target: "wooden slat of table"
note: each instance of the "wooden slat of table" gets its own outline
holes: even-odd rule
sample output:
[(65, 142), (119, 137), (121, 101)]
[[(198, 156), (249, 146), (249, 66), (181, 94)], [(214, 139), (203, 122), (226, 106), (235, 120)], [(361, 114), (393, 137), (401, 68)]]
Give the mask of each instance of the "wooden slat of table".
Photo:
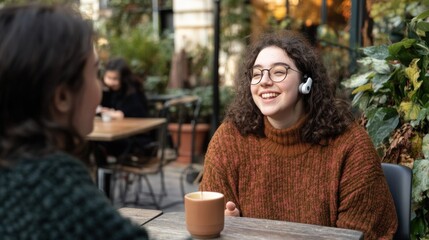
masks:
[(117, 210), (123, 216), (127, 218), (131, 219), (131, 221), (139, 225), (140, 226), (146, 223), (163, 214), (164, 213), (160, 210), (147, 209), (131, 208), (124, 207)]
[[(352, 230), (297, 223), (260, 219), (236, 217), (225, 217), (225, 227), (218, 239), (228, 239), (235, 240), (248, 239), (253, 240), (270, 239), (300, 239), (305, 240), (318, 239), (327, 239), (331, 240), (340, 239), (363, 239), (363, 235), (361, 232)], [(173, 213), (166, 213), (144, 225), (148, 231), (150, 236), (156, 239), (185, 239), (191, 237), (186, 228), (184, 212), (175, 212)]]
[(94, 121), (94, 128), (92, 132), (87, 136), (87, 140), (94, 141), (112, 141), (125, 138), (142, 133), (144, 133), (159, 127), (167, 121), (163, 118), (127, 118), (105, 122), (101, 121), (101, 119), (97, 118)]

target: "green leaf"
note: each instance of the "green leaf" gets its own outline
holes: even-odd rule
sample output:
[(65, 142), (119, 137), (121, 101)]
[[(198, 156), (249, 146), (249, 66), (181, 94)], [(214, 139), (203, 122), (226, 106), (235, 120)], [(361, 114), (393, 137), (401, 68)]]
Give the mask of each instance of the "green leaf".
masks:
[(392, 55), (397, 55), (402, 48), (406, 48), (407, 49), (411, 47), (416, 41), (415, 39), (408, 39), (406, 38), (401, 41), (393, 44), (388, 47), (389, 53)]
[(421, 203), (426, 196), (426, 193), (429, 189), (429, 159), (421, 159), (423, 160), (418, 160), (414, 161), (413, 168), (412, 194), (412, 199), (414, 203)]
[(421, 108), (421, 109), (416, 120), (410, 122), (412, 127), (416, 127), (416, 126), (420, 125), (421, 121), (425, 119), (427, 117), (429, 117), (429, 108)]
[(409, 101), (402, 101), (400, 104), (398, 111), (402, 114), (405, 121), (416, 120), (419, 114), (419, 112), (421, 108), (419, 105), (413, 102)]
[(373, 72), (366, 72), (366, 73), (358, 75), (354, 75), (350, 78), (346, 80), (341, 83), (344, 87), (349, 88), (355, 88), (365, 84), (368, 82), (368, 76)]
[(422, 236), (424, 236), (426, 233), (426, 223), (424, 217), (425, 216), (421, 216), (414, 218), (411, 222), (411, 231), (413, 235)]
[(422, 150), (423, 154), (426, 159), (429, 159), (429, 134), (426, 134), (423, 138), (422, 146)]
[(375, 71), (376, 72), (380, 74), (387, 74), (391, 72), (390, 68), (386, 61), (384, 60), (372, 59), (373, 61), (373, 67)]
[[(429, 55), (429, 49), (427, 45), (423, 43), (416, 43), (415, 48), (416, 46), (416, 53), (421, 56), (419, 57), (425, 57), (423, 56)], [(426, 65), (427, 67), (427, 64)]]
[(373, 63), (373, 59), (375, 58), (368, 57), (364, 57), (357, 60), (357, 61), (360, 65), (367, 66)]
[(367, 83), (367, 84), (362, 85), (352, 91), (352, 94), (355, 94), (361, 92), (367, 91), (372, 89), (372, 85), (371, 83)]
[(368, 121), (366, 125), (367, 130), (375, 146), (377, 147), (387, 138), (388, 138), (397, 126), (399, 122), (399, 117), (396, 110), (392, 108), (378, 108), (371, 111), (367, 113)]
[(418, 90), (423, 82), (424, 81), (418, 81), (418, 79), (420, 75), (420, 70), (417, 64), (420, 59), (416, 59), (418, 58), (414, 59), (413, 59), (410, 65), (405, 70), (406, 77), (411, 81), (414, 90)]
[(373, 77), (372, 81), (373, 85), (372, 85), (374, 92), (376, 92), (383, 87), (384, 83), (385, 83), (390, 80), (391, 75), (387, 75), (377, 74)]
[(423, 20), (429, 17), (429, 10), (427, 10), (423, 12), (422, 13), (415, 17), (415, 19), (421, 19)]
[(363, 49), (363, 53), (369, 57), (380, 60), (385, 60), (385, 59), (389, 54), (388, 48), (386, 45), (383, 45), (379, 46), (372, 46), (364, 48)]
[(429, 30), (429, 23), (427, 22), (418, 22), (417, 25), (417, 30), (423, 31), (424, 32), (428, 32)]
[(368, 93), (369, 92), (361, 92), (357, 94), (356, 94), (354, 99), (353, 100), (353, 106), (355, 106), (357, 105), (359, 109), (364, 110), (366, 109), (369, 103), (370, 97)]

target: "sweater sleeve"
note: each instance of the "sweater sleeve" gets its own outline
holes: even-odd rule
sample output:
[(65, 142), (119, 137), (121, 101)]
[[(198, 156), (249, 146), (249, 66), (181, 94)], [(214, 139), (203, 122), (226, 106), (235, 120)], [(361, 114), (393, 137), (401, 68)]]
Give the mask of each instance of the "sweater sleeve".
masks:
[(397, 225), (397, 218), (393, 200), (381, 167), (381, 163), (372, 143), (367, 133), (359, 127), (353, 129), (348, 137), (344, 142), (352, 143), (347, 151), (347, 156), (343, 163), (343, 169), (339, 189), (339, 202), (337, 226), (342, 228), (355, 229), (363, 231), (366, 239), (391, 239), (396, 231)]
[(47, 227), (52, 228), (57, 230), (47, 229), (44, 231), (52, 235), (47, 239), (148, 239), (147, 233), (143, 228), (133, 225), (129, 220), (122, 217), (111, 205), (106, 197), (96, 188), (91, 179), (86, 168), (77, 160), (71, 158), (65, 161), (57, 161), (61, 163), (54, 163), (46, 173), (46, 178), (41, 184), (49, 193), (50, 197), (43, 198), (43, 206), (46, 211), (47, 222), (54, 223), (55, 225), (48, 224)]
[[(238, 174), (234, 169), (235, 162), (232, 155), (227, 155), (231, 152), (226, 149), (230, 149), (235, 141), (230, 137), (235, 135), (233, 134), (227, 134), (227, 129), (224, 124), (221, 125), (213, 136), (208, 147), (205, 157), (204, 164), (204, 172), (202, 181), (199, 187), (199, 190), (206, 191), (213, 191), (222, 193), (225, 197), (225, 202), (230, 201), (234, 202), (240, 210), (238, 198)], [(229, 143), (228, 146), (224, 143)]]

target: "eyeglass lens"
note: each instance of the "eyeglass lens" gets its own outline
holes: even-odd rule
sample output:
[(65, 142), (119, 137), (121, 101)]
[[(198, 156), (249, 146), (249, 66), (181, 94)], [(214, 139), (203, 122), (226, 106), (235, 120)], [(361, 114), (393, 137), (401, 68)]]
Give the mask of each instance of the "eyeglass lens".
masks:
[(286, 66), (280, 65), (276, 65), (269, 69), (266, 69), (252, 68), (252, 71), (251, 84), (258, 84), (261, 80), (265, 71), (269, 72), (268, 73), (268, 76), (271, 80), (275, 82), (279, 82), (283, 81), (286, 77), (288, 72), (288, 67)]

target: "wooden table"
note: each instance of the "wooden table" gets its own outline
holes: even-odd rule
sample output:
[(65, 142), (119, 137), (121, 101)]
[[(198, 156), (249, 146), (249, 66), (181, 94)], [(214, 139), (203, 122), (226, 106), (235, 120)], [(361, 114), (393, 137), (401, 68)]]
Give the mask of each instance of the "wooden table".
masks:
[[(261, 219), (238, 217), (225, 217), (225, 224), (224, 229), (221, 233), (220, 237), (215, 239), (242, 240), (242, 239), (251, 240), (255, 240), (268, 239), (272, 240), (279, 239), (296, 239), (307, 240), (316, 239), (314, 240), (327, 239), (331, 240), (340, 239), (363, 239), (363, 233), (359, 231), (314, 225)], [(186, 228), (185, 221), (185, 217), (183, 212), (170, 212), (162, 215), (145, 224), (144, 227), (149, 233), (150, 237), (160, 240), (165, 239), (192, 239)]]
[(87, 136), (87, 140), (94, 141), (112, 141), (129, 137), (135, 135), (147, 132), (161, 126), (166, 122), (166, 118), (128, 118), (113, 120), (107, 122), (103, 122), (100, 118), (95, 118), (94, 123), (94, 128), (92, 132)]
[[(92, 132), (86, 137), (87, 140), (92, 141), (100, 141), (107, 142), (130, 137), (153, 130), (154, 129), (162, 127), (166, 122), (166, 118), (125, 118), (121, 119), (113, 120), (106, 122), (103, 121), (99, 118), (95, 118), (94, 123), (94, 128)], [(104, 169), (98, 167), (95, 173), (99, 189), (103, 191), (110, 198), (110, 176), (113, 172), (109, 169)], [(108, 184), (108, 187), (104, 186)]]
[(118, 209), (118, 212), (123, 216), (130, 219), (133, 222), (140, 226), (146, 223), (163, 214), (162, 210), (147, 209), (133, 208), (126, 207)]

